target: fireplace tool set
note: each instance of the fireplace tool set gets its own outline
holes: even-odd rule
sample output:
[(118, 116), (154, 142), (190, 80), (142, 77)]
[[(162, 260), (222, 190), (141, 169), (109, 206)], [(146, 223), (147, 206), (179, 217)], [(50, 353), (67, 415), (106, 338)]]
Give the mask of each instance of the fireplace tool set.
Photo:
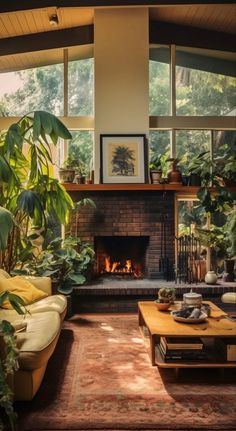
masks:
[(166, 245), (167, 237), (167, 214), (162, 213), (161, 216), (161, 247), (159, 263), (159, 272), (162, 273), (162, 274), (166, 281), (169, 281), (171, 278), (170, 262), (168, 257), (167, 254), (167, 243)]
[(201, 242), (192, 234), (190, 235), (185, 235), (180, 237), (176, 237), (177, 257), (177, 264), (175, 272), (175, 282), (182, 283), (190, 283), (194, 282), (201, 281), (201, 264), (202, 260), (200, 259), (201, 255)]

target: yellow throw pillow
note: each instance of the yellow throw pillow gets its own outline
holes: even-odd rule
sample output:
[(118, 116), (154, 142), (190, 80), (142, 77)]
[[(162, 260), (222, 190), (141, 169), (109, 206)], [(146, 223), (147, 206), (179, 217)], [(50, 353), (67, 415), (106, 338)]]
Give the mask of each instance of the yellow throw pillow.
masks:
[(6, 278), (10, 278), (10, 276), (5, 270), (1, 269), (0, 270), (0, 277)]
[[(23, 299), (25, 305), (28, 305), (40, 299), (47, 297), (47, 293), (44, 292), (37, 288), (31, 283), (27, 280), (19, 276), (15, 276), (17, 277), (12, 277), (7, 279), (0, 277), (0, 293), (7, 291), (15, 294), (19, 296)], [(7, 301), (5, 301), (2, 306), (3, 308), (12, 309), (11, 304)]]

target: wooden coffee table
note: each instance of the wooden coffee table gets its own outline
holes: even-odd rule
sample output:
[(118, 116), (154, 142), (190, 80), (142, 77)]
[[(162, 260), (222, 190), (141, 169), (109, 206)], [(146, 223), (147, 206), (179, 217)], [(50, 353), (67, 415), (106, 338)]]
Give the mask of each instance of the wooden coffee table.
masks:
[(154, 301), (147, 301), (145, 302), (138, 302), (139, 327), (143, 335), (149, 342), (149, 353), (152, 365), (165, 368), (215, 368), (219, 367), (226, 368), (232, 368), (236, 367), (236, 362), (227, 362), (222, 359), (218, 351), (213, 347), (209, 349), (206, 361), (194, 361), (189, 362), (185, 361), (173, 362), (170, 363), (163, 360), (161, 354), (156, 353), (160, 350), (155, 348), (160, 344), (160, 337), (198, 337), (211, 339), (214, 341), (215, 338), (236, 337), (236, 322), (225, 319), (226, 318), (217, 320), (218, 317), (227, 314), (214, 304), (205, 300), (211, 307), (211, 317), (207, 318), (207, 321), (199, 324), (193, 324), (176, 322), (170, 314), (170, 310), (176, 310), (180, 307), (180, 303), (176, 303), (167, 311), (158, 311)]

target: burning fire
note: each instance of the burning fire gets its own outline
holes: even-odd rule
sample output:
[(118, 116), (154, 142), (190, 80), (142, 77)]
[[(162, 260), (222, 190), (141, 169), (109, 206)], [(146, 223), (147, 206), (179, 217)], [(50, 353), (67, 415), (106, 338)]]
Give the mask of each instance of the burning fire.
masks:
[(109, 255), (109, 257), (105, 257), (104, 271), (107, 273), (124, 273), (131, 274), (135, 277), (138, 278), (142, 277), (142, 273), (140, 268), (139, 265), (135, 265), (138, 267), (135, 269), (131, 259), (127, 259), (126, 258), (125, 263), (123, 266), (120, 261), (111, 262), (111, 259)]

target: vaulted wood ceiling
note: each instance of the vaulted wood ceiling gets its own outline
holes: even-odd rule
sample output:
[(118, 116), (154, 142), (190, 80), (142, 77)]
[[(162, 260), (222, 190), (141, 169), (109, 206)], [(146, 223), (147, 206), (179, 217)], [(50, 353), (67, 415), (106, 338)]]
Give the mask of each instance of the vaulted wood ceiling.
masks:
[[(0, 71), (15, 70), (19, 68), (32, 67), (38, 59), (38, 65), (45, 59), (47, 55), (44, 50), (44, 46), (38, 49), (42, 51), (37, 54), (32, 47), (34, 46), (33, 40), (37, 41), (37, 34), (41, 37), (46, 31), (44, 45), (52, 39), (60, 35), (60, 41), (68, 34), (69, 29), (73, 29), (73, 31), (78, 33), (77, 29), (83, 26), (91, 26), (94, 22), (94, 12), (96, 8), (91, 6), (98, 5), (101, 7), (102, 1), (87, 2), (91, 7), (54, 7), (56, 6), (45, 7), (46, 4), (53, 4), (52, 0), (47, 2), (43, 0), (39, 1), (33, 0), (27, 2), (23, 0), (18, 2), (20, 10), (13, 9), (13, 4), (18, 4), (13, 0), (9, 1), (9, 10), (5, 9), (0, 5), (0, 10), (7, 10), (0, 14), (0, 61)], [(149, 8), (150, 21), (167, 23), (225, 33), (228, 35), (236, 33), (236, 4), (231, 2), (226, 4), (215, 2), (219, 4), (185, 4), (175, 5), (167, 4), (172, 2), (161, 2), (166, 4), (164, 5), (156, 2), (142, 2), (142, 4)], [(58, 25), (54, 26), (50, 25), (50, 17), (55, 14), (58, 16)], [(58, 50), (54, 49), (55, 52), (48, 53), (49, 57), (55, 56), (55, 61), (61, 57), (61, 53)], [(41, 3), (44, 7), (29, 9), (30, 4), (37, 5)], [(86, 1), (74, 1), (75, 5), (79, 3), (85, 5)], [(59, 45), (51, 43), (50, 48), (57, 48)], [(10, 46), (9, 52), (4, 51), (4, 46)], [(64, 4), (67, 2), (57, 1), (56, 4)], [(73, 3), (73, 1), (67, 1), (68, 6)], [(19, 49), (14, 52), (16, 45)], [(160, 5), (149, 6), (155, 3)], [(72, 47), (72, 42), (67, 44)], [(23, 48), (21, 53), (19, 46)], [(113, 4), (118, 3), (113, 0)], [(23, 50), (32, 52), (23, 52)], [(26, 3), (28, 6), (23, 7)]]
[[(26, 10), (2, 13), (0, 15), (0, 38), (5, 38), (28, 34), (48, 31), (52, 31), (84, 25), (92, 24), (94, 20), (94, 8), (68, 7), (51, 7), (45, 8), (39, 9)], [(150, 7), (150, 19), (155, 20), (196, 27), (219, 31), (234, 34), (236, 31), (236, 4), (194, 4), (190, 5), (184, 5), (172, 6), (174, 5)], [(50, 24), (49, 19), (53, 14), (57, 14), (59, 22), (57, 26), (53, 27)]]

